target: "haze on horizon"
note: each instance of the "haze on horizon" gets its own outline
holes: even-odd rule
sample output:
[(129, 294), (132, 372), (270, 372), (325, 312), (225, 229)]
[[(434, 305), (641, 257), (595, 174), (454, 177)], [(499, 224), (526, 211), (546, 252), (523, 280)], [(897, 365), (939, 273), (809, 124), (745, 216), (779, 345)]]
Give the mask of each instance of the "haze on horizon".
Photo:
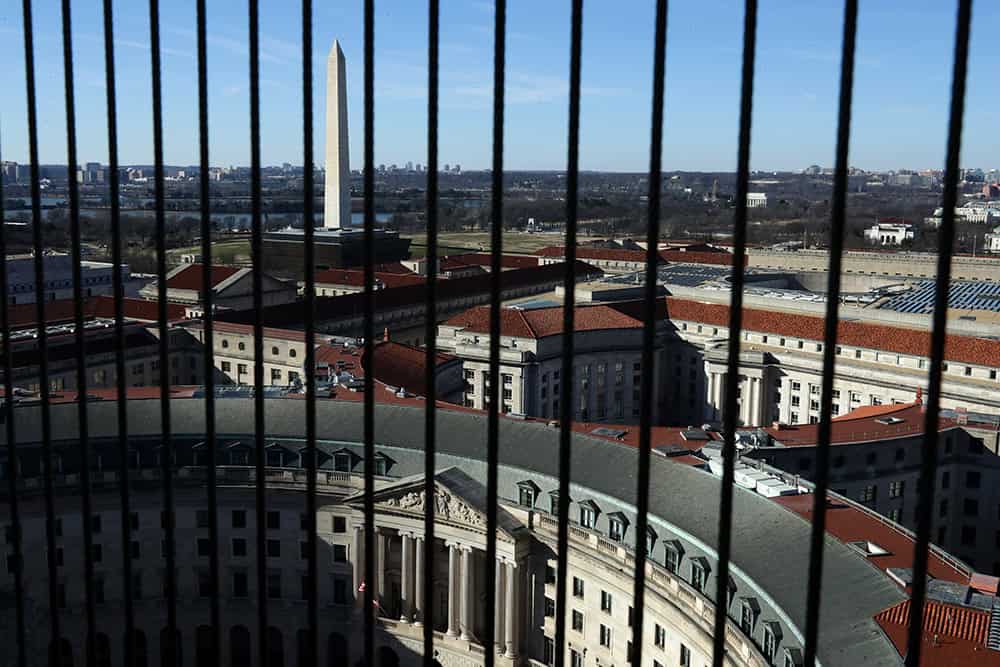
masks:
[[(863, 3), (860, 9), (850, 164), (868, 170), (942, 168), (947, 127), (955, 17), (954, 3), (922, 0), (905, 4)], [(833, 163), (842, 22), (842, 3), (804, 3), (770, 0), (760, 6), (751, 167), (763, 171), (797, 171), (811, 164), (829, 166)], [(743, 2), (716, 0), (709, 3), (671, 2), (668, 37), (664, 170), (732, 171), (735, 167)], [(585, 5), (582, 78), (581, 169), (593, 171), (645, 172), (648, 156), (654, 1), (627, 0), (610, 7), (600, 2)], [(565, 169), (570, 5), (511, 0), (508, 10), (505, 163), (507, 171)], [(485, 169), (491, 164), (493, 4), (482, 0), (443, 0), (441, 11), (441, 163), (461, 164), (464, 170)], [(375, 164), (426, 163), (426, 4), (384, 0), (376, 5)], [(260, 10), (261, 40), (262, 162), (302, 164), (300, 5), (263, 1)], [(249, 164), (247, 12), (240, 3), (208, 3), (211, 164)], [(161, 7), (166, 163), (185, 166), (198, 163), (195, 21), (194, 0), (186, 0)], [(118, 2), (115, 16), (120, 163), (141, 165), (152, 162), (148, 7)], [(314, 122), (317, 157), (324, 146), (326, 55), (335, 37), (346, 54), (352, 170), (362, 167), (362, 2), (356, 0), (314, 8)], [(977, 3), (973, 19), (962, 165), (987, 169), (997, 166), (994, 137), (1000, 120), (1000, 92), (991, 84), (998, 57), (990, 49), (991, 28), (999, 24), (1000, 5)], [(107, 161), (102, 20), (99, 3), (76, 1), (73, 7), (79, 161)], [(41, 163), (66, 163), (60, 6), (58, 0), (34, 2), (35, 52)], [(0, 144), (3, 160), (28, 161), (21, 12), (19, 2), (0, 7), (0, 34), (8, 45), (6, 67), (0, 70)]]

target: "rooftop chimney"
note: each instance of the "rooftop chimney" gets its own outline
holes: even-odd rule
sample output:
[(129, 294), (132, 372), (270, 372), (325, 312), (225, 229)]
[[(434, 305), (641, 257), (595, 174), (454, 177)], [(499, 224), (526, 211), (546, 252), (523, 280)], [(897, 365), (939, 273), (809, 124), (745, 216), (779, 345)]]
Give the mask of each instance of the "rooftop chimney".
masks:
[(390, 336), (388, 327), (384, 327), (383, 338), (383, 342), (389, 342), (390, 340)]

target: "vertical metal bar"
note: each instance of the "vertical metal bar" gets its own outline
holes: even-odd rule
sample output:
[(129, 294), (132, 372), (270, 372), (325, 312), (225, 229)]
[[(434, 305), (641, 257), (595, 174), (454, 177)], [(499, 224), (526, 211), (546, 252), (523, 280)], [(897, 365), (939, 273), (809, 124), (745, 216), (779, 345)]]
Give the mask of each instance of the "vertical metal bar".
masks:
[(857, 0), (845, 0), (838, 123), (829, 260), (827, 298), (824, 328), (823, 368), (818, 443), (814, 476), (814, 502), (811, 538), (804, 662), (805, 667), (813, 667), (816, 661), (826, 525), (827, 494), (829, 486), (830, 448), (833, 392), (841, 287), (841, 274), (847, 199), (850, 131), (857, 18)]
[(94, 667), (95, 661), (94, 645), (96, 636), (95, 621), (95, 604), (93, 584), (93, 537), (91, 519), (90, 445), (89, 440), (86, 360), (83, 315), (84, 310), (81, 259), (81, 237), (77, 164), (74, 75), (72, 43), (72, 21), (70, 0), (62, 0), (62, 13), (64, 84), (66, 112), (68, 191), (70, 211), (70, 229), (73, 284), (75, 352), (77, 395), (77, 424), (80, 459), (81, 510), (84, 542), (84, 580), (86, 620), (85, 663), (88, 667)]
[(307, 576), (309, 582), (307, 666), (318, 667), (319, 615), (318, 589), (317, 468), (319, 463), (316, 439), (315, 327), (314, 181), (313, 176), (314, 149), (313, 118), (312, 0), (302, 0), (303, 103), (303, 205), (305, 284), (304, 294), (305, 310), (305, 367), (304, 372), (306, 399), (307, 490), (306, 499), (308, 561)]
[[(438, 148), (439, 52), (439, 0), (428, 0), (428, 143), (426, 208), (427, 226), (425, 339), (426, 343), (425, 370), (425, 488), (425, 498), (434, 498), (434, 480), (436, 460), (436, 377), (437, 355), (436, 347), (437, 315), (438, 237)], [(434, 612), (435, 532), (435, 503), (428, 501), (425, 505), (424, 530), (424, 561), (422, 593), (424, 598), (420, 601), (423, 627), (423, 654), (425, 667), (433, 667)], [(487, 644), (486, 653), (491, 653), (491, 645)]]
[(39, 382), (41, 402), (40, 406), (42, 433), (44, 487), (46, 523), (46, 535), (50, 620), (50, 661), (55, 657), (52, 650), (58, 643), (61, 636), (57, 597), (58, 574), (57, 570), (54, 522), (53, 478), (54, 474), (51, 435), (50, 395), (45, 310), (45, 293), (39, 164), (38, 159), (38, 133), (36, 109), (32, 11), (30, 0), (23, 0), (24, 38), (30, 161), (35, 294), (35, 312), (37, 320), (37, 347), (39, 354)]
[(487, 539), (485, 561), (486, 614), (484, 640), (485, 648), (484, 665), (492, 667), (495, 657), (496, 571), (497, 492), (498, 480), (499, 416), (503, 385), (500, 373), (501, 299), (504, 175), (503, 171), (506, 14), (506, 0), (496, 0), (495, 19), (493, 126), (491, 216), (490, 328), (489, 347), (489, 404), (487, 408)]
[(945, 179), (942, 202), (943, 207), (942, 222), (939, 232), (939, 245), (931, 341), (927, 407), (925, 412), (920, 475), (918, 483), (917, 538), (915, 547), (910, 620), (907, 645), (906, 665), (912, 667), (919, 665), (922, 645), (923, 617), (926, 594), (930, 536), (936, 479), (940, 397), (947, 328), (948, 294), (951, 279), (952, 257), (955, 229), (955, 209), (958, 199), (959, 163), (964, 112), (969, 43), (971, 26), (972, 0), (959, 0), (955, 44)]
[[(7, 270), (4, 268), (0, 270), (0, 294), (4, 295), (4, 304), (0, 312), (0, 333), (4, 341), (2, 365), (4, 374), (4, 394), (5, 428), (7, 451), (9, 504), (11, 521), (9, 528), (12, 534), (12, 547), (15, 566), (13, 574), (15, 599), (17, 658), (17, 667), (26, 667), (27, 661), (25, 638), (25, 618), (21, 524), (17, 485), (19, 470), (16, 441), (15, 413), (12, 372), (13, 368), (7, 298), (8, 290)], [(2, 222), (4, 215), (3, 197), (0, 195), (0, 256), (5, 257), (7, 253), (5, 228)], [(3, 176), (0, 172), (0, 193), (2, 193)]]
[(210, 543), (209, 566), (211, 584), (210, 617), (212, 658), (215, 664), (221, 664), (221, 617), (220, 604), (221, 574), (219, 554), (219, 531), (217, 485), (217, 449), (214, 360), (214, 327), (213, 286), (210, 268), (213, 264), (212, 254), (209, 171), (209, 145), (206, 11), (205, 0), (196, 0), (198, 78), (200, 231), (201, 237), (203, 332), (203, 379), (205, 395), (205, 435), (208, 454), (208, 478), (207, 497), (209, 517), (209, 539)]
[(363, 314), (364, 358), (368, 360), (368, 367), (364, 375), (363, 427), (364, 431), (364, 502), (365, 538), (364, 571), (368, 580), (365, 586), (362, 612), (364, 616), (363, 654), (365, 665), (374, 665), (374, 582), (370, 580), (374, 573), (375, 553), (374, 490), (374, 391), (375, 360), (374, 355), (374, 265), (375, 261), (374, 214), (374, 0), (365, 0), (364, 7), (364, 169), (363, 173), (364, 221), (364, 295)]
[(651, 429), (653, 416), (656, 321), (657, 267), (661, 201), (665, 62), (668, 5), (666, 0), (658, 0), (655, 17), (653, 94), (652, 101), (646, 261), (644, 283), (642, 368), (641, 373), (640, 436), (639, 458), (637, 470), (635, 549), (632, 642), (631, 664), (636, 667), (642, 664), (646, 567), (648, 553), (647, 532), (648, 525), (651, 441)]
[(722, 667), (725, 659), (725, 642), (729, 592), (728, 586), (732, 539), (732, 518), (735, 452), (735, 435), (738, 418), (739, 357), (742, 322), (742, 310), (746, 248), (747, 193), (748, 189), (757, 13), (757, 0), (745, 0), (744, 39), (737, 179), (736, 209), (734, 223), (734, 240), (732, 286), (729, 313), (727, 380), (725, 385), (724, 432), (724, 464), (719, 511), (718, 575), (716, 579), (716, 602), (713, 644), (713, 667)]
[(176, 663), (177, 609), (176, 578), (176, 553), (172, 471), (174, 458), (171, 427), (170, 404), (171, 367), (169, 354), (166, 270), (166, 237), (163, 149), (159, 6), (159, 0), (149, 0), (153, 126), (154, 182), (158, 300), (158, 354), (160, 370), (159, 378), (160, 390), (161, 443), (160, 456), (163, 509), (167, 520), (164, 526), (166, 547), (166, 566), (165, 581), (167, 604), (167, 629), (169, 638), (167, 658), (171, 664)]
[(573, 399), (576, 382), (573, 361), (575, 350), (575, 296), (576, 240), (578, 219), (579, 163), (579, 129), (581, 78), (582, 22), (583, 0), (573, 0), (571, 18), (571, 39), (566, 194), (566, 224), (563, 323), (563, 343), (561, 373), (558, 510), (556, 612), (555, 645), (555, 666), (562, 667), (566, 664), (566, 619), (568, 562), (569, 493), (571, 473), (571, 424), (574, 412)]
[(122, 262), (117, 136), (113, 16), (112, 0), (103, 0), (105, 75), (108, 141), (110, 220), (112, 240), (112, 259), (113, 267), (115, 364), (117, 415), (117, 431), (119, 442), (119, 483), (122, 541), (123, 604), (125, 621), (124, 655), (126, 665), (132, 665), (135, 651), (134, 620), (131, 551), (131, 522), (129, 487), (129, 453), (124, 341), (124, 318), (123, 309), (124, 287), (121, 274)]
[(258, 0), (248, 0), (249, 28), (249, 61), (251, 160), (251, 198), (252, 232), (251, 238), (253, 267), (252, 276), (254, 319), (254, 423), (256, 540), (258, 636), (261, 666), (268, 664), (268, 634), (266, 532), (265, 426), (262, 303), (262, 274), (263, 270), (260, 133), (259, 60), (259, 29)]

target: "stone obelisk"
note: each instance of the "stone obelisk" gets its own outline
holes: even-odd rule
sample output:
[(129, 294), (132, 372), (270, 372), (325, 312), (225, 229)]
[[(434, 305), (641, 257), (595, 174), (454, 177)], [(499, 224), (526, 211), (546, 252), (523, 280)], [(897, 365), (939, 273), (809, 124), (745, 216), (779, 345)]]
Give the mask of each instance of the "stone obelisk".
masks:
[(351, 222), (349, 147), (346, 72), (345, 58), (338, 41), (335, 40), (328, 57), (327, 67), (326, 117), (325, 175), (324, 228), (337, 229), (349, 227)]

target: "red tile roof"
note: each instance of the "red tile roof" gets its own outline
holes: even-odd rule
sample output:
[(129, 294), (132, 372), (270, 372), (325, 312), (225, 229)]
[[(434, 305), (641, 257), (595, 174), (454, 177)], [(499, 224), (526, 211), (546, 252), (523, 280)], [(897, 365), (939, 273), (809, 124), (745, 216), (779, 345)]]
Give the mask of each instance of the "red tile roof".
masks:
[[(862, 541), (874, 543), (887, 551), (886, 555), (866, 557), (871, 564), (884, 571), (890, 568), (913, 568), (914, 542), (912, 535), (890, 521), (850, 503), (832, 497), (827, 500), (826, 531), (845, 544)], [(968, 582), (970, 573), (942, 557), (941, 552), (931, 551), (928, 566), (929, 574), (935, 578), (963, 584)], [(778, 497), (771, 499), (810, 522), (813, 515), (814, 494), (804, 494)]]
[[(157, 301), (128, 297), (123, 299), (123, 311), (125, 319), (148, 322), (158, 321)], [(61, 299), (44, 302), (45, 320), (47, 324), (55, 324), (73, 322), (75, 315), (73, 299)], [(84, 319), (96, 318), (114, 318), (114, 297), (105, 295), (86, 298), (83, 311)], [(29, 304), (8, 305), (9, 326), (14, 329), (36, 326), (36, 304)], [(186, 318), (184, 305), (168, 304), (167, 309), (168, 321), (178, 321)]]
[[(374, 349), (375, 362), (374, 366), (375, 376), (377, 380), (387, 385), (404, 389), (409, 393), (426, 397), (428, 392), (425, 379), (426, 353), (425, 349), (392, 341), (377, 343)], [(437, 363), (438, 367), (455, 361), (456, 357), (442, 353), (437, 353)], [(366, 357), (362, 355), (361, 366), (367, 371), (370, 366)]]
[[(907, 437), (924, 433), (924, 408), (922, 404), (910, 403), (891, 406), (879, 406), (863, 407), (831, 421), (831, 444), (840, 444), (884, 440)], [(788, 425), (782, 424), (778, 429), (773, 426), (763, 429), (785, 446), (815, 446), (819, 440), (819, 424), (804, 424)], [(956, 421), (946, 418), (939, 418), (939, 431), (957, 427)], [(884, 423), (877, 420), (886, 417), (893, 417), (901, 421), (894, 423)]]
[[(679, 263), (686, 263), (707, 264), (731, 266), (733, 262), (733, 255), (727, 252), (720, 250), (712, 251), (674, 250), (660, 250), (659, 255), (664, 261)], [(745, 266), (748, 258), (744, 255), (744, 264)]]
[[(124, 318), (147, 322), (159, 321), (158, 301), (134, 298), (122, 299)], [(115, 301), (113, 296), (102, 295), (88, 300), (87, 311), (95, 317), (108, 318), (113, 318), (115, 314), (114, 305)], [(167, 321), (177, 321), (186, 319), (186, 307), (179, 304), (167, 303)]]
[[(986, 647), (990, 614), (986, 612), (927, 599), (924, 606), (922, 642), (919, 665), (959, 667), (966, 665), (981, 667), (1000, 665), (1000, 651), (991, 650)], [(911, 607), (911, 600), (905, 600), (875, 615), (875, 619), (902, 656), (906, 655)]]
[[(868, 348), (916, 356), (929, 356), (931, 332), (861, 321), (841, 321), (838, 326), (838, 344)], [(772, 310), (747, 309), (743, 310), (743, 326), (745, 330), (819, 341), (824, 340), (824, 317)], [(961, 335), (949, 335), (946, 340), (945, 360), (1000, 368), (1000, 340), (979, 338)], [(671, 297), (667, 297), (668, 315), (671, 319), (692, 321), (728, 327), (729, 306)]]
[[(491, 254), (487, 253), (464, 253), (466, 254), (452, 255), (442, 258), (442, 267), (444, 267), (444, 261), (453, 262), (457, 265), (461, 265), (490, 267), (492, 262)], [(537, 256), (516, 255), (508, 254), (501, 254), (500, 258), (501, 262), (501, 267), (506, 269), (517, 268), (526, 268), (538, 266), (539, 261)]]
[[(315, 278), (316, 284), (347, 285), (360, 288), (364, 287), (364, 271), (352, 269), (330, 269), (317, 272)], [(376, 271), (374, 277), (377, 283), (386, 288), (423, 284), (424, 278), (413, 273), (405, 274), (393, 272), (382, 272)]]
[[(646, 259), (646, 252), (631, 250), (577, 247), (576, 251), (577, 259), (582, 260), (621, 261), (644, 263)], [(536, 255), (543, 257), (556, 257), (561, 258), (565, 256), (565, 246), (549, 246), (536, 251)]]
[[(510, 308), (501, 308), (501, 335), (525, 338), (542, 338), (563, 333), (563, 307), (558, 307), (525, 310)], [(639, 328), (643, 326), (641, 321), (607, 305), (579, 307), (575, 314), (574, 331), (589, 331), (611, 329), (628, 329)], [(479, 333), (490, 333), (490, 306), (477, 306), (447, 320), (446, 324)]]
[[(203, 285), (204, 264), (190, 264), (175, 274), (167, 280), (167, 288), (200, 291)], [(211, 269), (211, 283), (213, 287), (237, 273), (242, 269), (227, 266), (213, 265)]]

